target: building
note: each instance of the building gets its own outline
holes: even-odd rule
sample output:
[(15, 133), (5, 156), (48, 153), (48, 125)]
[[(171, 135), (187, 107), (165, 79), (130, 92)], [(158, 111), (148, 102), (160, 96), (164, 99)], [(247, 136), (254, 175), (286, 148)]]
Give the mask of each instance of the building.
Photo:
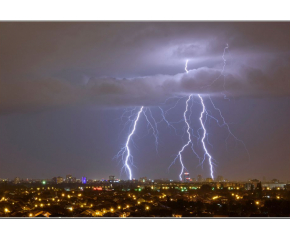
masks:
[(187, 173), (186, 171), (183, 175), (183, 182), (190, 182), (190, 179), (188, 171)]
[(216, 180), (218, 181), (216, 182), (224, 182), (224, 180), (223, 176), (218, 176)]
[(109, 182), (114, 182), (115, 180), (115, 176), (111, 176), (113, 175), (109, 176)]
[(252, 183), (245, 183), (245, 190), (252, 190), (253, 188)]
[(277, 190), (280, 189), (284, 189), (286, 185), (286, 183), (262, 183), (262, 187), (264, 190), (268, 190), (277, 189)]
[(87, 182), (87, 178), (86, 177), (82, 177), (82, 181), (81, 179), (82, 183), (82, 184), (86, 184)]
[(66, 175), (66, 183), (72, 183), (72, 175), (68, 174), (70, 175)]
[(56, 178), (56, 183), (59, 184), (63, 182), (63, 178), (59, 176), (59, 177)]
[(257, 187), (258, 183), (260, 183), (260, 180), (256, 179), (254, 179), (250, 180), (250, 181), (254, 188), (255, 190)]
[(206, 178), (206, 182), (209, 182), (207, 183), (212, 182), (213, 182), (213, 179), (211, 178)]
[(198, 175), (197, 178), (197, 182), (202, 182), (203, 180), (201, 175)]
[(147, 177), (143, 177), (139, 179), (139, 182), (143, 182), (143, 183), (147, 182)]
[(14, 184), (16, 184), (20, 183), (20, 179), (17, 177), (15, 177), (14, 182)]

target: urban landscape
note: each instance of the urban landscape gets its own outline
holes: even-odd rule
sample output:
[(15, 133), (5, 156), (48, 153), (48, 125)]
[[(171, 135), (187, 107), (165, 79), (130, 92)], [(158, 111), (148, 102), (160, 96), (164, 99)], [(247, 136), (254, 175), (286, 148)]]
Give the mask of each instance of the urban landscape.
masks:
[(214, 181), (210, 178), (203, 179), (201, 175), (194, 179), (189, 177), (188, 173), (184, 173), (183, 181), (177, 181), (162, 179), (151, 180), (144, 177), (137, 180), (126, 181), (117, 179), (112, 175), (106, 180), (94, 180), (84, 177), (77, 179), (71, 175), (64, 177), (55, 177), (51, 179), (22, 179), (16, 178), (12, 180), (6, 179), (1, 179), (0, 190), (0, 217), (25, 218), (64, 218), (68, 217), (81, 218), (128, 218), (132, 217), (147, 218), (193, 218), (206, 217), (213, 218), (236, 217), (240, 218), (247, 217), (290, 217), (290, 182), (281, 182), (277, 179), (263, 182), (257, 179), (253, 179), (243, 182), (229, 181), (220, 176)]

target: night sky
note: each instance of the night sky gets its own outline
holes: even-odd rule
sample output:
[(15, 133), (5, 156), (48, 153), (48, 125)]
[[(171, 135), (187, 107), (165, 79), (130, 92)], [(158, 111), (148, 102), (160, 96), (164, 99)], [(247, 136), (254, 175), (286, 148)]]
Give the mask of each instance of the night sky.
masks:
[[(208, 149), (216, 161), (215, 176), (221, 175), (230, 180), (247, 180), (248, 178), (290, 180), (290, 30), (290, 23), (268, 22), (63, 22), (0, 22), (0, 178), (49, 178), (71, 174), (79, 179), (83, 176), (93, 179), (108, 178), (109, 174), (127, 180), (126, 172), (121, 173), (122, 163), (114, 157), (124, 144), (128, 135), (129, 128), (125, 118), (120, 118), (124, 111), (135, 107), (134, 117), (141, 105), (150, 108), (157, 121), (162, 120), (159, 106), (166, 110), (173, 106), (177, 100), (176, 96), (182, 97), (174, 109), (170, 110), (166, 116), (172, 122), (182, 120), (187, 95), (193, 94), (191, 122), (192, 129), (196, 132), (200, 126), (198, 118), (202, 109), (197, 94), (202, 94), (206, 106), (210, 112), (218, 116), (210, 104), (208, 95), (222, 112), (233, 133), (246, 144), (250, 158), (242, 144), (229, 137), (225, 143), (228, 133), (226, 129), (218, 127), (215, 121), (207, 121), (206, 126), (208, 133)], [(158, 154), (155, 149), (154, 138), (142, 114), (130, 146), (134, 157), (133, 177), (178, 179), (181, 165), (177, 162), (168, 170), (169, 166), (187, 139), (184, 122), (176, 123), (177, 135), (165, 122), (158, 124), (159, 136)], [(183, 158), (191, 177), (196, 178), (199, 173), (204, 177), (211, 177), (207, 160), (202, 167), (190, 148), (184, 152)], [(227, 43), (229, 47), (225, 52), (226, 64), (223, 77), (211, 84), (220, 75), (223, 68), (223, 52)], [(184, 72), (187, 59), (189, 73)], [(198, 143), (198, 153), (203, 154)], [(225, 100), (222, 92), (229, 98)]]

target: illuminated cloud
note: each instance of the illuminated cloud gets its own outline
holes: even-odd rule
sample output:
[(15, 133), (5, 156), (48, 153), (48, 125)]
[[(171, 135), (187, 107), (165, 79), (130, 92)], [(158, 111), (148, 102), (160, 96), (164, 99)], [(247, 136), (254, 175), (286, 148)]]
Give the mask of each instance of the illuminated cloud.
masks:
[[(225, 45), (229, 43), (229, 50), (226, 54), (227, 63), (225, 83), (225, 88), (231, 96), (266, 96), (289, 95), (290, 91), (289, 77), (290, 73), (290, 36), (288, 23), (137, 23), (2, 23), (0, 52), (2, 56), (0, 60), (0, 109), (1, 113), (19, 111), (42, 110), (49, 108), (80, 106), (115, 107), (126, 105), (156, 105), (166, 97), (191, 93), (207, 93), (218, 95), (224, 90), (222, 77), (212, 84), (213, 80), (219, 77), (222, 69), (222, 52)], [(184, 64), (188, 58), (189, 74), (184, 73)]]

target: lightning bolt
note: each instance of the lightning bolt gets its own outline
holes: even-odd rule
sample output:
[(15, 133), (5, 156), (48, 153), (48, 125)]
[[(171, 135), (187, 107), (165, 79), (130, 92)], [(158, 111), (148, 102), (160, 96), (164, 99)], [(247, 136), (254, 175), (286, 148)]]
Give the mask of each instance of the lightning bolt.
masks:
[[(150, 108), (146, 108), (144, 112), (143, 110), (143, 113), (147, 122), (147, 126), (150, 126), (151, 130), (152, 128), (154, 139), (155, 137), (155, 144), (156, 152), (158, 152), (158, 136), (159, 134), (156, 120), (155, 119), (153, 116), (151, 111)], [(151, 118), (154, 124), (154, 127), (153, 125), (149, 119), (146, 113), (147, 111), (148, 109)]]
[(212, 179), (214, 179), (213, 168), (212, 157), (209, 153), (206, 147), (204, 140), (207, 134), (206, 129), (204, 125), (202, 120), (203, 116), (203, 115), (206, 111), (205, 105), (204, 104), (203, 99), (199, 93), (198, 96), (200, 98), (202, 106), (203, 107), (202, 110), (201, 114), (199, 119), (203, 130), (203, 136), (201, 140), (203, 147), (203, 148), (205, 152), (204, 157), (204, 158), (203, 162), (205, 159), (206, 154), (208, 157), (208, 159), (210, 167), (210, 171)]
[(226, 147), (227, 145), (227, 140), (229, 136), (232, 136), (234, 139), (242, 144), (246, 152), (247, 152), (248, 158), (250, 161), (250, 155), (245, 143), (234, 135), (231, 130), (228, 124), (225, 120), (225, 118), (224, 118), (220, 109), (216, 107), (212, 100), (210, 96), (209, 95), (209, 99), (213, 107), (216, 111), (218, 111), (223, 123), (221, 125), (218, 120), (210, 115), (209, 116), (215, 120), (220, 127), (224, 127), (224, 125), (227, 129), (229, 134), (228, 135), (226, 139)]
[[(182, 153), (187, 146), (189, 146), (189, 144), (192, 144), (193, 147), (193, 144), (191, 138), (190, 129), (191, 129), (187, 119), (186, 115), (188, 111), (188, 104), (192, 96), (193, 95), (189, 95), (188, 99), (186, 101), (186, 108), (183, 115), (184, 116), (184, 120), (187, 126), (188, 141), (187, 142), (181, 149), (178, 153), (174, 160), (169, 167), (170, 168), (175, 162), (179, 157), (179, 159), (181, 166), (181, 171), (179, 175), (180, 181), (182, 181), (182, 175), (184, 171), (184, 169), (186, 169), (184, 165), (182, 157)], [(193, 148), (192, 149), (193, 151)]]
[(188, 63), (188, 59), (187, 61), (186, 59), (185, 68), (186, 73), (188, 73), (189, 72), (187, 68)]
[(124, 159), (124, 166), (122, 167), (125, 167), (128, 173), (128, 176), (131, 181), (132, 179), (132, 171), (129, 165), (129, 162), (133, 163), (133, 156), (132, 156), (130, 151), (129, 144), (131, 140), (131, 138), (134, 133), (136, 129), (137, 123), (143, 110), (143, 105), (138, 112), (133, 124), (133, 127), (130, 133), (127, 138), (127, 140), (125, 145), (118, 153), (115, 157), (117, 158), (120, 156), (122, 156), (122, 159)]

